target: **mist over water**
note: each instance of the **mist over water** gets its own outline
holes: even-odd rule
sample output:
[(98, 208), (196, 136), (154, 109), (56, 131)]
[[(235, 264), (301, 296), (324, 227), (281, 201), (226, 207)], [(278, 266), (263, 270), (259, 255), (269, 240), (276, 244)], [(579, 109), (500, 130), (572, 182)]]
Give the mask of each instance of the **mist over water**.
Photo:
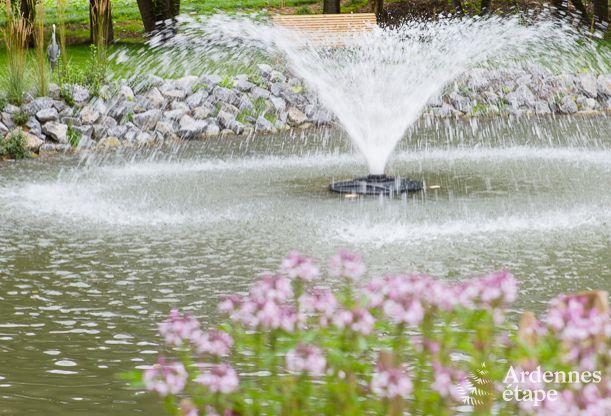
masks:
[(593, 43), (569, 26), (547, 16), (526, 19), (516, 16), (510, 17), (442, 18), (426, 21), (407, 21), (396, 27), (372, 27), (367, 31), (356, 31), (328, 37), (323, 40), (246, 16), (215, 15), (201, 18), (182, 18), (179, 23), (180, 34), (166, 42), (162, 34), (150, 40), (150, 46), (157, 52), (152, 60), (144, 57), (144, 68), (168, 71), (177, 64), (187, 73), (208, 70), (210, 63), (225, 62), (252, 66), (261, 56), (282, 56), (291, 72), (304, 81), (308, 89), (314, 92), (322, 104), (334, 114), (366, 161), (370, 174), (383, 174), (393, 150), (411, 125), (418, 119), (428, 102), (438, 97), (445, 87), (468, 70), (478, 66), (497, 71), (531, 66), (538, 62), (546, 62), (546, 70), (575, 72), (579, 69), (605, 67), (605, 62)]

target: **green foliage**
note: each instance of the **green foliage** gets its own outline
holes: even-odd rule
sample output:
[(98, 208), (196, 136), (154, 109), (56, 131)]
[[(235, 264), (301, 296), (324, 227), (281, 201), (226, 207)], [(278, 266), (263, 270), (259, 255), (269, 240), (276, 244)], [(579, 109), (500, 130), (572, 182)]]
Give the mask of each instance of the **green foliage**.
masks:
[(13, 122), (19, 126), (23, 126), (26, 124), (30, 117), (30, 115), (22, 111), (18, 111), (12, 115)]
[(74, 130), (73, 126), (70, 124), (68, 127), (67, 134), (68, 140), (72, 147), (77, 147), (79, 143), (81, 138), (81, 134), (78, 131)]
[(26, 86), (25, 80), (26, 56), (27, 43), (31, 28), (25, 17), (20, 12), (19, 3), (13, 4), (11, 0), (5, 0), (4, 16), (5, 20), (5, 24), (2, 30), (8, 59), (8, 67), (4, 77), (7, 85), (7, 95), (10, 101), (17, 103), (22, 102)]
[(307, 15), (312, 14), (312, 12), (309, 8), (305, 6), (300, 6), (295, 12), (296, 15)]
[(30, 153), (27, 148), (27, 145), (24, 133), (20, 130), (14, 130), (13, 132), (9, 133), (1, 144), (1, 149), (0, 154), (4, 154), (15, 160), (25, 159), (30, 157)]
[(107, 55), (105, 49), (107, 47), (103, 46), (104, 51), (101, 51), (99, 46), (91, 45), (90, 48), (90, 55), (89, 64), (84, 81), (84, 85), (88, 88), (91, 95), (95, 96), (99, 95), (100, 88), (104, 83), (106, 81), (108, 69)]
[(233, 79), (230, 77), (226, 77), (218, 84), (222, 87), (229, 89), (233, 89), (234, 85)]
[(71, 84), (61, 84), (60, 89), (60, 97), (65, 101), (67, 105), (71, 106), (71, 107), (75, 105), (75, 101), (72, 92), (70, 85)]

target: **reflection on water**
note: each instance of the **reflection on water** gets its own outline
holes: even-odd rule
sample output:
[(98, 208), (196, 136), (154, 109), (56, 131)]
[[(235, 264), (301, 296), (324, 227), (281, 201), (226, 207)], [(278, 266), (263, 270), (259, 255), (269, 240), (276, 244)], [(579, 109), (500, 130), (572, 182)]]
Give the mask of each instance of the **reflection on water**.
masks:
[(221, 139), (135, 154), (130, 152), (0, 164), (0, 414), (60, 415), (161, 414), (154, 398), (127, 390), (116, 374), (152, 362), (157, 356), (156, 324), (172, 306), (185, 307), (204, 321), (214, 321), (216, 301), (223, 294), (244, 289), (257, 271), (275, 267), (279, 257), (294, 247), (323, 259), (343, 246), (364, 252), (373, 274), (383, 270), (419, 270), (452, 280), (502, 267), (512, 271), (521, 282), (520, 309), (542, 310), (544, 302), (559, 292), (608, 287), (611, 276), (610, 232), (611, 180), (610, 120), (606, 118), (540, 120), (421, 125), (411, 133), (391, 161), (389, 173), (407, 175), (439, 187), (413, 196), (394, 199), (343, 199), (326, 191), (329, 181), (362, 174), (367, 167), (341, 134), (330, 130), (259, 139)]

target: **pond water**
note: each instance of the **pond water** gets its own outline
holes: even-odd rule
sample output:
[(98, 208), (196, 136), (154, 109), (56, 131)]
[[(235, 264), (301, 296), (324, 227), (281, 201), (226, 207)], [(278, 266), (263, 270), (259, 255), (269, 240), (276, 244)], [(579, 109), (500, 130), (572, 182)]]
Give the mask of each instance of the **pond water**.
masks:
[(215, 322), (217, 301), (224, 294), (245, 289), (259, 271), (275, 268), (280, 257), (295, 247), (324, 261), (341, 246), (364, 253), (372, 274), (382, 271), (419, 271), (454, 280), (497, 269), (510, 269), (522, 284), (517, 309), (541, 311), (548, 300), (559, 293), (611, 287), (611, 120), (607, 118), (562, 118), (433, 123), (416, 126), (395, 152), (387, 172), (426, 181), (427, 192), (394, 199), (350, 199), (327, 192), (328, 182), (366, 174), (366, 164), (352, 149), (342, 132), (314, 130), (254, 139), (218, 139), (147, 151), (74, 156), (0, 164), (0, 414), (56, 415), (163, 414), (156, 398), (129, 390), (116, 374), (154, 362), (158, 353), (156, 325), (173, 306), (185, 308), (204, 321)]

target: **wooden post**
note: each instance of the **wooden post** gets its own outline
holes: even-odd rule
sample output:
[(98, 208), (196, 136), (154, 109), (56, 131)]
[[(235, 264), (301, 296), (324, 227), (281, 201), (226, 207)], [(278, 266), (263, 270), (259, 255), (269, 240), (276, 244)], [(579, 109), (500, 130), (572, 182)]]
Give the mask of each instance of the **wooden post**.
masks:
[(323, 3), (323, 13), (326, 14), (340, 14), (340, 0), (324, 0)]

